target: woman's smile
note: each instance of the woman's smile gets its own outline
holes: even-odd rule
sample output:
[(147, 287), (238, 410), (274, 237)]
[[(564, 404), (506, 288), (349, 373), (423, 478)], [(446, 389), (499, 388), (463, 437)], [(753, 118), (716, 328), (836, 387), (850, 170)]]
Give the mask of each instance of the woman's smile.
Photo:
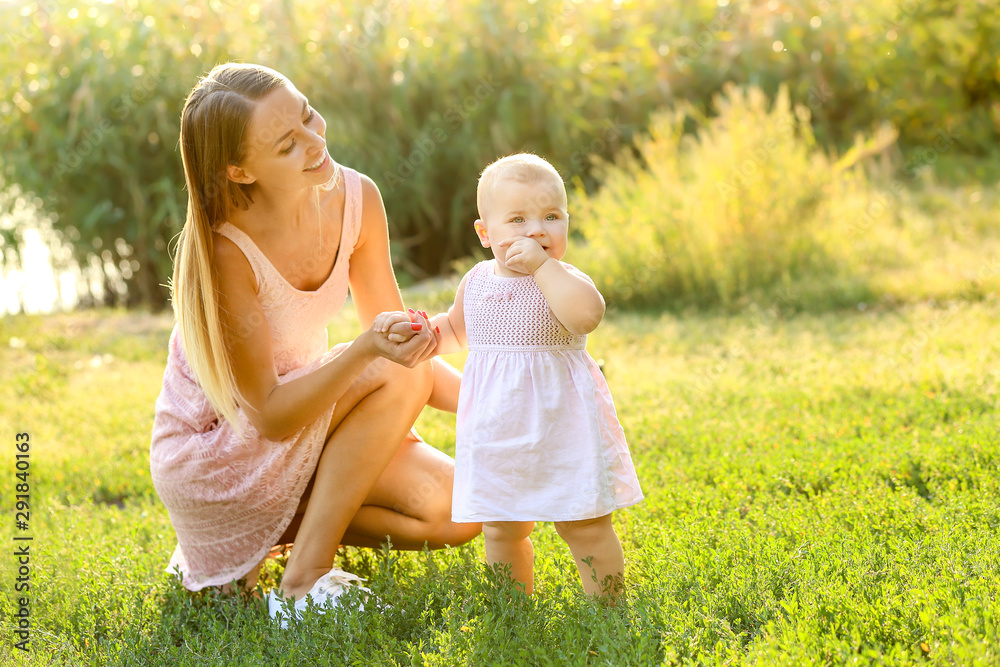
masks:
[(303, 170), (309, 172), (317, 171), (327, 165), (329, 155), (325, 147), (320, 157), (317, 162), (310, 166)]

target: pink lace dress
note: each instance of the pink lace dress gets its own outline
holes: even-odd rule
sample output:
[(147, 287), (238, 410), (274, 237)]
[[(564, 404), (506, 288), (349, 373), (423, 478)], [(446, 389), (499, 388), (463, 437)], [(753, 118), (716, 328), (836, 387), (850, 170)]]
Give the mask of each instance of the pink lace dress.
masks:
[[(264, 558), (288, 526), (321, 454), (333, 409), (285, 440), (271, 442), (260, 435), (240, 411), (244, 435), (240, 439), (230, 423), (218, 420), (189, 367), (176, 325), (169, 338), (169, 353), (161, 392), (156, 402), (150, 454), (150, 466), (155, 489), (167, 509), (179, 542), (167, 570), (181, 570), (183, 585), (192, 591), (242, 578)], [(341, 168), (347, 190), (340, 243), (334, 266), (327, 280), (315, 291), (299, 291), (289, 284), (243, 231), (226, 222), (215, 231), (234, 242), (246, 256), (258, 283), (258, 297), (271, 333), (275, 365), (281, 383), (313, 371), (341, 353), (350, 343), (339, 344), (328, 350), (327, 323), (344, 306), (348, 289), (348, 267), (361, 227), (362, 198), (360, 176), (353, 169)]]
[[(566, 521), (596, 518), (641, 501), (643, 496), (606, 381), (586, 348), (586, 335), (572, 335), (553, 317), (547, 301), (532, 276), (504, 277), (494, 275), (494, 260), (477, 264), (467, 275), (463, 305), (469, 353), (463, 371), (457, 417), (453, 521)], [(567, 263), (568, 269), (584, 276)]]

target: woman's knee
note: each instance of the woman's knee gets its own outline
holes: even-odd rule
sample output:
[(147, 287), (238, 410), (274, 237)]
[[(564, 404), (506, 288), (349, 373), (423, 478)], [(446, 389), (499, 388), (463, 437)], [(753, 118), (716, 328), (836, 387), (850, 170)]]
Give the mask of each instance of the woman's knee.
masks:
[(383, 386), (387, 386), (403, 390), (409, 393), (422, 396), (425, 402), (433, 387), (433, 371), (429, 362), (422, 363), (412, 368), (406, 367), (387, 360), (380, 360), (380, 374)]
[(378, 400), (391, 403), (393, 412), (411, 412), (414, 419), (429, 398), (433, 387), (432, 370), (429, 363), (422, 364), (415, 368), (408, 368), (380, 357), (371, 363), (335, 406), (327, 431), (326, 439), (329, 440), (340, 424), (366, 400)]
[(419, 516), (428, 527), (428, 540), (432, 547), (457, 546), (473, 540), (482, 530), (481, 523), (457, 523), (452, 521), (451, 476), (445, 471), (438, 471), (435, 476), (422, 482), (418, 487), (411, 490), (405, 509), (397, 507), (397, 511)]

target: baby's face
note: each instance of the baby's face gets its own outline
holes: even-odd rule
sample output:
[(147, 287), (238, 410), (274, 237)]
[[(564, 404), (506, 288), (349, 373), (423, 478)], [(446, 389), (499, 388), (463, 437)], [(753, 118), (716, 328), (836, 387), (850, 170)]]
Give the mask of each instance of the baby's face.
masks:
[(505, 268), (506, 249), (497, 245), (503, 240), (516, 237), (533, 238), (551, 258), (561, 260), (567, 249), (568, 218), (565, 190), (561, 182), (553, 178), (529, 183), (508, 179), (498, 182), (488, 198), (484, 218), (476, 223), (476, 230), (484, 247), (491, 247), (498, 264)]

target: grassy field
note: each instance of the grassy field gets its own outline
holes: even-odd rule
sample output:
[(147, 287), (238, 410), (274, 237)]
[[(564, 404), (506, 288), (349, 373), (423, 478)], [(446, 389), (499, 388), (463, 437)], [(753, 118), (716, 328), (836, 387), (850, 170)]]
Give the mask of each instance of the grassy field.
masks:
[[(280, 631), (254, 599), (215, 593), (187, 594), (162, 571), (175, 541), (166, 512), (154, 494), (148, 470), (149, 431), (166, 355), (170, 319), (108, 311), (37, 317), (9, 317), (0, 322), (0, 432), (4, 441), (0, 495), (6, 499), (0, 572), (0, 664), (35, 665), (562, 664), (885, 664), (988, 665), (1000, 662), (1000, 453), (996, 396), (1000, 374), (1000, 300), (972, 302), (863, 305), (827, 314), (788, 313), (781, 302), (735, 314), (610, 314), (588, 345), (604, 365), (648, 499), (616, 516), (628, 563), (626, 600), (611, 610), (583, 597), (568, 551), (548, 524), (536, 531), (536, 596), (528, 599), (486, 573), (481, 538), (462, 548), (421, 554), (349, 550), (342, 557), (391, 608), (311, 617), (294, 631)], [(30, 653), (15, 650), (14, 534), (30, 534)], [(14, 437), (30, 433), (30, 530), (14, 530)], [(454, 417), (427, 410), (418, 426), (427, 440), (453, 453)], [(354, 332), (350, 314), (331, 325), (332, 340)], [(277, 576), (277, 563), (265, 575), (265, 585)]]

